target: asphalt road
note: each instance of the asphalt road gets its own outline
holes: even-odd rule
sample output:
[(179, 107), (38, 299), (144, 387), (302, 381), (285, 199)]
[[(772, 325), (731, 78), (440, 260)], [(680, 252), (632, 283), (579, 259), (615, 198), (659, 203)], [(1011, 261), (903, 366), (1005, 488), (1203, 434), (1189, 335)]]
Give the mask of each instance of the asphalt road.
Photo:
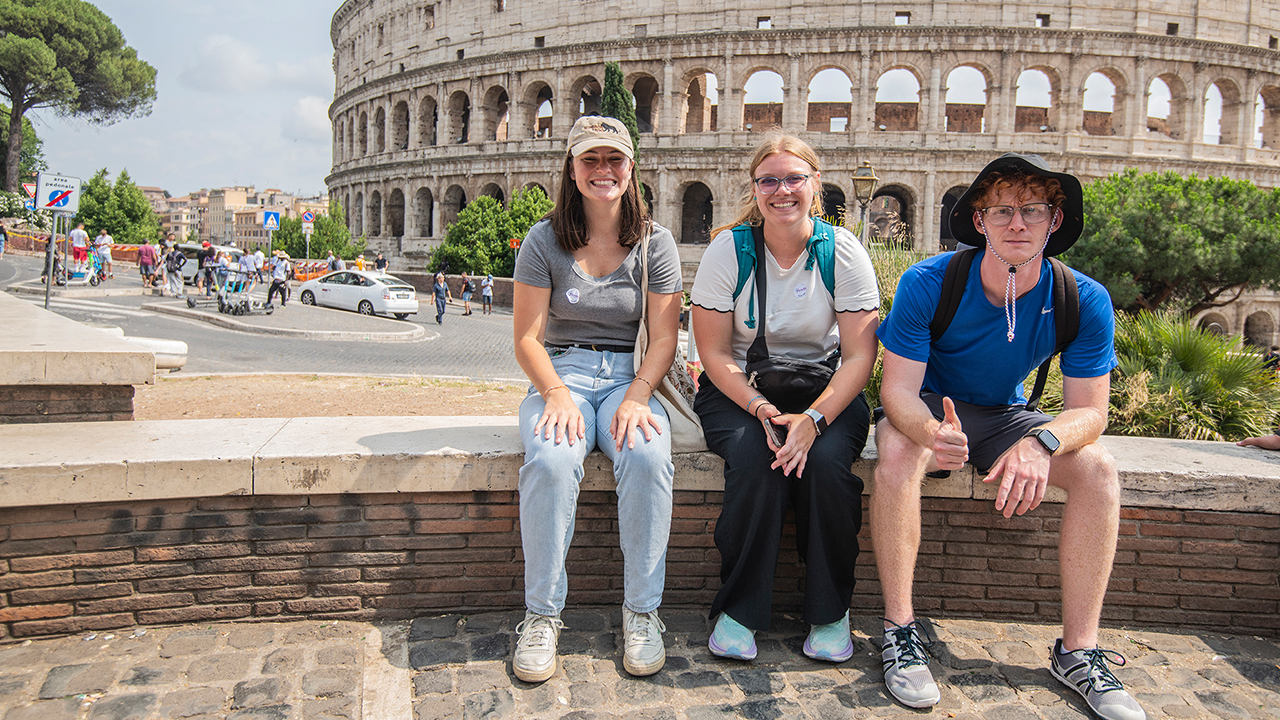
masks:
[[(188, 343), (188, 361), (179, 374), (294, 372), (443, 376), (525, 382), (524, 375), (513, 357), (511, 315), (503, 313), (462, 317), (460, 307), (450, 307), (443, 325), (437, 325), (426, 301), (421, 312), (409, 318), (425, 327), (426, 337), (410, 342), (347, 341), (283, 338), (230, 330), (199, 322), (143, 310), (143, 302), (154, 302), (157, 298), (142, 295), (136, 269), (126, 265), (106, 287), (138, 287), (139, 295), (93, 298), (51, 298), (49, 309), (74, 320), (121, 327), (126, 335), (180, 340)], [(10, 284), (36, 278), (40, 270), (40, 257), (6, 254), (0, 261), (0, 289), (6, 289)], [(43, 298), (24, 294), (14, 296), (43, 306)]]

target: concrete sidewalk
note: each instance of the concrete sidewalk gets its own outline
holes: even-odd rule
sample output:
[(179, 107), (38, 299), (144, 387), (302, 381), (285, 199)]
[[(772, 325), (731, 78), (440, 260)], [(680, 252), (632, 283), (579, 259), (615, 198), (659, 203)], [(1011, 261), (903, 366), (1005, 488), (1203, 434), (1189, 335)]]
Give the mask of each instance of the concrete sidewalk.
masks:
[[(354, 622), (236, 623), (107, 631), (0, 645), (0, 712), (5, 720), (57, 720), (79, 718), (170, 718), (430, 720), (449, 718), (540, 718), (669, 720), (914, 717), (924, 714), (893, 702), (882, 685), (875, 617), (854, 617), (855, 657), (837, 665), (808, 660), (800, 651), (807, 628), (796, 619), (775, 614), (773, 630), (758, 634), (759, 656), (752, 664), (714, 658), (705, 647), (710, 625), (703, 611), (663, 612), (668, 659), (665, 669), (648, 678), (632, 678), (620, 668), (621, 609), (567, 609), (560, 644), (561, 668), (546, 684), (528, 685), (511, 675), (510, 656), (521, 611), (423, 617), (412, 622), (372, 624)], [(1125, 654), (1129, 665), (1114, 670), (1153, 718), (1280, 718), (1280, 645), (1265, 639), (1145, 629), (1103, 630), (1099, 645)], [(938, 637), (931, 667), (942, 688), (942, 702), (931, 714), (935, 717), (991, 720), (1089, 718), (1081, 698), (1048, 674), (1047, 657), (1058, 627), (955, 619), (934, 621)]]

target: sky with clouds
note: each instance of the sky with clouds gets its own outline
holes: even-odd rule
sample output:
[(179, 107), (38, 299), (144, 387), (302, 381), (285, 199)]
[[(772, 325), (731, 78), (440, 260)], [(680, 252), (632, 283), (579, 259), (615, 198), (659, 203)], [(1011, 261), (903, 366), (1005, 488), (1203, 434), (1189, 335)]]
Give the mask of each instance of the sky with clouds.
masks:
[(312, 195), (326, 193), (324, 179), (331, 169), (330, 125), (327, 113), (334, 91), (330, 22), (339, 0), (92, 0), (113, 21), (141, 58), (157, 70), (157, 97), (150, 115), (102, 127), (59, 116), (50, 109), (37, 110), (32, 119), (43, 142), (49, 172), (87, 179), (104, 167), (113, 178), (124, 168), (138, 185), (160, 186), (175, 196), (204, 188), (250, 185)]

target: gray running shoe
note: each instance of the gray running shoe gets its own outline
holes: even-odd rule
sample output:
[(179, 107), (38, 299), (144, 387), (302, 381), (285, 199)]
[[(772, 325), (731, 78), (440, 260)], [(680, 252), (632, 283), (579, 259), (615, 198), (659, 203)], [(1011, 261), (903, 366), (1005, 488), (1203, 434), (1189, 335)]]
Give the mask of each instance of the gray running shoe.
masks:
[(1051, 653), (1051, 673), (1067, 686), (1077, 691), (1084, 699), (1094, 714), (1104, 720), (1145, 720), (1147, 716), (1144, 711), (1109, 669), (1108, 662), (1120, 666), (1126, 665), (1124, 657), (1116, 652), (1095, 647), (1063, 653), (1062, 639), (1058, 639)]
[(928, 668), (927, 647), (931, 646), (932, 642), (925, 643), (923, 629), (915, 620), (905, 626), (896, 625), (885, 630), (882, 651), (882, 662), (886, 687), (897, 700), (908, 707), (917, 708), (931, 707), (940, 701), (940, 691)]
[(513, 660), (513, 673), (521, 680), (532, 683), (541, 682), (550, 678), (556, 671), (558, 662), (557, 649), (558, 637), (564, 624), (559, 618), (540, 615), (527, 610), (525, 618), (515, 629), (519, 637)]

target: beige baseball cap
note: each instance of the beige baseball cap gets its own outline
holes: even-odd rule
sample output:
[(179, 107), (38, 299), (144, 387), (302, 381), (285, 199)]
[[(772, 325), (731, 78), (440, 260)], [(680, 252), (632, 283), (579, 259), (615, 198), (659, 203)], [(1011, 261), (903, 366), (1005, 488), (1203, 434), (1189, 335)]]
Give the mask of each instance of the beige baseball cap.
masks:
[(624, 123), (617, 119), (605, 116), (590, 115), (579, 118), (574, 124), (568, 136), (568, 152), (575, 157), (590, 149), (598, 147), (609, 147), (622, 151), (629, 159), (634, 159), (634, 152), (631, 135)]

